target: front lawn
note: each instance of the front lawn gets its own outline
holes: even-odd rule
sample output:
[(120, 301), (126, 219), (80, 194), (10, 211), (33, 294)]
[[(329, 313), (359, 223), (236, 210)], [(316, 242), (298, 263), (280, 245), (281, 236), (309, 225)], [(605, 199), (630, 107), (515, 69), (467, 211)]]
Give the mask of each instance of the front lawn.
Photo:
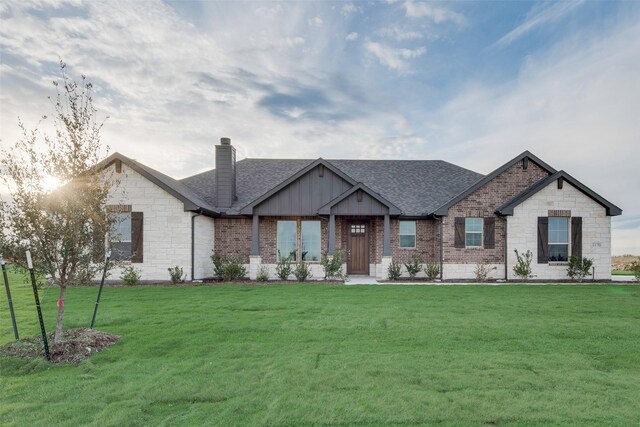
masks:
[[(35, 361), (0, 356), (0, 425), (295, 425), (326, 424), (356, 425), (423, 424), (456, 425), (534, 424), (577, 425), (638, 425), (640, 421), (640, 287), (631, 285), (497, 286), (344, 286), (312, 284), (302, 285), (105, 288), (96, 328), (122, 336), (120, 342), (77, 365), (50, 365), (43, 360)], [(97, 288), (75, 288), (68, 291), (66, 327), (89, 326)], [(37, 318), (29, 285), (12, 281), (21, 336), (37, 335)], [(0, 292), (0, 345), (13, 340), (4, 290)], [(48, 329), (53, 330), (57, 289), (43, 291), (43, 305)]]

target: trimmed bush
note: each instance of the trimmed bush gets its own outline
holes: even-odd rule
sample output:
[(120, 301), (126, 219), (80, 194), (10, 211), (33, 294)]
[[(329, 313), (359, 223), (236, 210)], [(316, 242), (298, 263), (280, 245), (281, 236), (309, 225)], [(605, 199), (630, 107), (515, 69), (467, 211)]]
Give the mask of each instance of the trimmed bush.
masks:
[(179, 267), (180, 266), (176, 266), (174, 267), (168, 268), (169, 273), (170, 275), (170, 279), (173, 284), (182, 283), (185, 281), (186, 274), (184, 273), (183, 268)]
[(401, 271), (402, 265), (400, 262), (396, 261), (391, 261), (388, 268), (388, 280), (396, 280), (400, 279), (401, 275)]
[(281, 257), (278, 250), (278, 261), (276, 267), (276, 273), (277, 277), (281, 280), (288, 280), (289, 276), (293, 274), (294, 268), (291, 260), (292, 258), (291, 254), (287, 257)]
[(294, 276), (295, 276), (297, 281), (306, 281), (312, 277), (312, 273), (310, 265), (306, 262), (301, 260), (295, 264), (295, 268), (293, 272)]
[(269, 272), (267, 267), (265, 266), (260, 266), (258, 269), (257, 273), (256, 280), (260, 282), (264, 282), (268, 281), (269, 277)]
[(493, 266), (494, 267), (489, 267), (488, 263), (484, 262), (481, 262), (476, 264), (476, 266), (474, 270), (475, 277), (477, 282), (485, 282), (487, 279), (491, 271), (497, 270), (497, 267)]
[(567, 274), (572, 280), (577, 280), (578, 282), (582, 282), (584, 278), (590, 274), (591, 269), (593, 265), (593, 260), (588, 258), (583, 258), (574, 256), (570, 256), (568, 265)]
[(124, 268), (120, 277), (123, 282), (128, 285), (133, 285), (137, 284), (140, 280), (141, 276), (141, 271), (132, 265), (129, 265)]
[(418, 255), (414, 255), (408, 263), (404, 263), (404, 265), (411, 279), (414, 279), (418, 273), (422, 270), (421, 260), (419, 256)]
[(430, 280), (435, 280), (440, 274), (440, 267), (438, 263), (434, 261), (435, 262), (431, 262), (427, 263), (424, 270), (427, 278)]
[(336, 250), (331, 258), (326, 251), (323, 252), (321, 258), (321, 265), (323, 266), (325, 275), (325, 279), (330, 280), (344, 280), (346, 276), (343, 271), (343, 265), (345, 258), (345, 250)]

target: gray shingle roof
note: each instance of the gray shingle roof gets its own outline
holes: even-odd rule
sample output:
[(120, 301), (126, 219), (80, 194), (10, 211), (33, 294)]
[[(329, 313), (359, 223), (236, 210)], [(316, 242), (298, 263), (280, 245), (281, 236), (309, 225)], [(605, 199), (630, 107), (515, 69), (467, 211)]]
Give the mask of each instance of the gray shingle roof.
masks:
[[(422, 160), (326, 160), (358, 182), (361, 182), (397, 206), (408, 216), (421, 216), (430, 213), (483, 177), (483, 175), (444, 161)], [(237, 180), (236, 189), (238, 199), (226, 213), (231, 214), (239, 213), (240, 209), (265, 193), (301, 169), (312, 163), (316, 159), (245, 159), (236, 163)], [(215, 171), (214, 169), (180, 180), (180, 182), (188, 187), (203, 200), (211, 206), (215, 206)]]

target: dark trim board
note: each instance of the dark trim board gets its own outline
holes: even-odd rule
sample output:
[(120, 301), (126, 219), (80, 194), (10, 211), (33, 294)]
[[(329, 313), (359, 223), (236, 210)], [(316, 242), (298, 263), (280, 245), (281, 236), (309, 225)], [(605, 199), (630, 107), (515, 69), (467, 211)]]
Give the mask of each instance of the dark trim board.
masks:
[(596, 202), (605, 208), (608, 216), (617, 216), (622, 214), (622, 209), (608, 201), (575, 179), (566, 172), (561, 170), (539, 181), (535, 184), (517, 195), (513, 198), (497, 208), (495, 212), (500, 215), (506, 216), (513, 215), (514, 208), (555, 181), (565, 181)]
[(449, 208), (491, 181), (496, 177), (507, 170), (520, 161), (526, 160), (528, 161), (532, 161), (550, 174), (554, 174), (556, 170), (528, 151), (526, 151), (521, 154), (484, 177), (444, 204), (433, 212), (424, 213), (427, 215), (447, 216)]

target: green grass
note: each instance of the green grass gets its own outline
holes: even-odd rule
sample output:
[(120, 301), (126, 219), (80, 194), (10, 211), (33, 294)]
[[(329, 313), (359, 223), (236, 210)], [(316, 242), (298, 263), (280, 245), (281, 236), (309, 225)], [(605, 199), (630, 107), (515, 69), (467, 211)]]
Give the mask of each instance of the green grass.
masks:
[(630, 276), (634, 276), (634, 272), (630, 271), (622, 270), (612, 270), (612, 275)]
[[(637, 426), (640, 422), (640, 287), (631, 285), (497, 286), (336, 286), (315, 284), (305, 285), (105, 288), (97, 323), (98, 329), (122, 335), (122, 341), (76, 366), (49, 366), (44, 360), (32, 361), (6, 357), (0, 358), (0, 425), (300, 425), (412, 425), (416, 424), (461, 425), (594, 425)], [(68, 290), (66, 327), (81, 327), (89, 324), (97, 288), (77, 288)], [(12, 286), (21, 335), (37, 335), (37, 320), (30, 287), (13, 279)], [(4, 290), (0, 302), (0, 344), (13, 340)], [(54, 326), (56, 288), (44, 292), (43, 303), (48, 329)]]

